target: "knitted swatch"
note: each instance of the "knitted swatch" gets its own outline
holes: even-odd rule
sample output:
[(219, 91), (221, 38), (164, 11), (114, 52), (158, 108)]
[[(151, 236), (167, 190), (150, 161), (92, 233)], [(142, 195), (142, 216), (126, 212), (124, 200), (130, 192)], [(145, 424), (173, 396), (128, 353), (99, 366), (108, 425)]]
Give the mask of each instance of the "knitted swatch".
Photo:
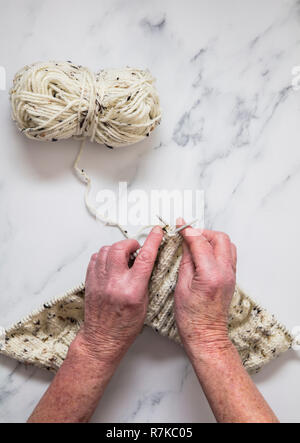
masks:
[[(83, 284), (46, 304), (40, 309), (7, 330), (2, 345), (0, 339), (0, 353), (11, 357), (28, 364), (32, 364), (50, 370), (57, 371), (63, 362), (67, 354), (69, 346), (76, 336), (84, 319), (84, 286)], [(289, 332), (280, 324), (264, 309), (259, 306), (236, 286), (229, 313), (229, 335), (232, 342), (236, 347), (240, 355), (245, 368), (250, 372), (256, 372), (264, 365), (292, 346), (293, 339)], [(170, 228), (165, 228), (166, 234), (162, 243), (153, 272), (149, 287), (149, 306), (145, 323), (158, 333), (180, 343), (180, 339), (175, 320), (173, 309), (174, 300), (173, 296), (182, 254), (181, 246), (182, 238), (180, 234), (174, 234)]]

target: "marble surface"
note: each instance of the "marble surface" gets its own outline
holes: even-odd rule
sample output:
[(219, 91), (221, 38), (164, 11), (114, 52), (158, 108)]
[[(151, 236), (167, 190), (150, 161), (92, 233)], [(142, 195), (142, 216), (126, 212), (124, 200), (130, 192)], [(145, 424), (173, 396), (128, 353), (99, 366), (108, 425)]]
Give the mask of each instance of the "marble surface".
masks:
[[(182, 187), (205, 190), (206, 227), (227, 231), (238, 246), (239, 258), (238, 279), (242, 287), (290, 328), (300, 324), (299, 264), (300, 260), (299, 223), (300, 150), (299, 146), (300, 92), (292, 88), (292, 69), (300, 64), (300, 2), (295, 0), (187, 0), (183, 1), (99, 0), (11, 0), (1, 3), (0, 26), (0, 63), (7, 73), (7, 91), (0, 91), (1, 162), (0, 189), (1, 209), (0, 232), (0, 324), (5, 327), (16, 321), (48, 299), (83, 281), (89, 258), (100, 246), (120, 239), (119, 232), (104, 227), (87, 214), (82, 201), (84, 188), (72, 175), (71, 166), (78, 147), (76, 140), (48, 145), (30, 141), (18, 133), (10, 118), (8, 90), (15, 72), (25, 64), (47, 59), (70, 60), (94, 69), (127, 65), (149, 68), (156, 77), (164, 113), (161, 127), (147, 141), (123, 150), (112, 151), (89, 143), (81, 160), (99, 187), (114, 187), (119, 180), (127, 180), (132, 188), (149, 189)], [(131, 349), (112, 380), (94, 417), (94, 422), (141, 421), (198, 422), (215, 421), (185, 354), (178, 346), (145, 330)], [(0, 422), (24, 422), (53, 378), (47, 372), (25, 367), (1, 356), (0, 361)], [(254, 380), (282, 421), (300, 421), (300, 356), (290, 351), (263, 370)]]

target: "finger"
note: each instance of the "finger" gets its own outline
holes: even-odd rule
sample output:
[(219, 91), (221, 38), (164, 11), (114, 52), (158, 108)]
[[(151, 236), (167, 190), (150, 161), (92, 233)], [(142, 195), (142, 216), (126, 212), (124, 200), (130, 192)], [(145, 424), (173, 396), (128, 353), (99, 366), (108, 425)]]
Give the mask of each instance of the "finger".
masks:
[(138, 277), (149, 279), (151, 275), (155, 262), (157, 256), (158, 250), (161, 244), (163, 237), (163, 232), (160, 226), (156, 226), (151, 232), (148, 236), (132, 268), (132, 272)]
[(237, 262), (237, 249), (234, 243), (231, 243), (231, 249), (233, 265), (233, 269), (236, 274)]
[(221, 263), (225, 264), (229, 264), (233, 267), (233, 260), (231, 244), (232, 244), (229, 236), (222, 232), (204, 230), (203, 233), (204, 236), (209, 242), (212, 245), (216, 259)]
[(176, 223), (176, 227), (179, 228), (182, 226), (186, 225), (186, 223), (184, 219), (180, 217), (178, 219), (177, 217)]
[(211, 267), (215, 261), (214, 253), (213, 252), (213, 248), (207, 239), (202, 235), (203, 231), (202, 229), (196, 229), (188, 227), (189, 228), (184, 229), (181, 233), (190, 250), (192, 257), (196, 270), (203, 270), (208, 268), (206, 267)]
[[(195, 269), (193, 259), (189, 248), (186, 242), (183, 242), (182, 249), (183, 250), (181, 263), (180, 264), (179, 275), (178, 279), (181, 277), (185, 278), (185, 277), (189, 278), (193, 276)], [(182, 218), (178, 218), (176, 224), (178, 229), (182, 226), (186, 225), (186, 221)]]
[(106, 263), (106, 270), (109, 272), (122, 272), (129, 269), (129, 265), (130, 255), (140, 248), (138, 241), (133, 239), (129, 239), (114, 244), (110, 248), (108, 252)]
[(178, 277), (178, 282), (180, 283), (187, 282), (191, 281), (193, 277), (195, 272), (195, 268), (192, 256), (190, 251), (188, 245), (184, 242), (182, 246), (183, 250), (182, 259), (180, 265)]
[(96, 253), (94, 254), (93, 254), (90, 260), (87, 271), (86, 276), (86, 280), (89, 279), (94, 272), (97, 260), (98, 254)]
[(105, 246), (101, 248), (98, 254), (96, 266), (98, 271), (101, 272), (101, 273), (106, 271), (106, 267), (107, 259), (110, 248), (110, 246)]

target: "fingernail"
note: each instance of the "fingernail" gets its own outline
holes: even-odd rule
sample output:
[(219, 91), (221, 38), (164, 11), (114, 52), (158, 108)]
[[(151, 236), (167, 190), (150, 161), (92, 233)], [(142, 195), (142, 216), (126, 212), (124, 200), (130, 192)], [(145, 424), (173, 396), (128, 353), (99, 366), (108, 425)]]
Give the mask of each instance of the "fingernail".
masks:
[(177, 218), (176, 222), (177, 226), (184, 225), (185, 223), (182, 217), (178, 217), (180, 218)]
[(162, 233), (162, 228), (159, 226), (155, 226), (152, 231), (153, 233), (160, 234)]

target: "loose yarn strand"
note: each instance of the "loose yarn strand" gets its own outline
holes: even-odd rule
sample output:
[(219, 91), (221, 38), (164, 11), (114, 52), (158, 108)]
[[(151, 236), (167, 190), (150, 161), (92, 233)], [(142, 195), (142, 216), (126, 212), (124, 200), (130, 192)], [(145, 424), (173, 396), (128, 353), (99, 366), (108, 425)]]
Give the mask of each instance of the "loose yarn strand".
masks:
[(91, 185), (91, 179), (87, 174), (84, 169), (80, 169), (79, 164), (80, 159), (85, 145), (85, 139), (81, 143), (79, 151), (74, 164), (74, 170), (81, 181), (86, 185), (86, 189), (84, 199), (86, 207), (90, 214), (103, 223), (107, 226), (114, 227), (118, 228), (122, 234), (125, 238), (129, 238), (127, 231), (118, 223), (111, 220), (105, 217), (99, 213), (94, 205), (90, 203)]
[[(128, 236), (128, 231), (126, 230), (117, 222), (105, 217), (99, 213), (94, 205), (90, 203), (91, 185), (91, 180), (85, 170), (79, 167), (79, 164), (81, 157), (85, 144), (85, 138), (81, 143), (80, 148), (75, 160), (74, 165), (74, 170), (77, 176), (86, 186), (85, 196), (84, 199), (86, 207), (90, 214), (103, 223), (107, 226), (114, 227), (118, 228), (122, 234), (126, 238), (132, 238), (137, 239), (147, 230), (153, 227), (152, 225), (147, 225), (140, 228), (136, 234), (132, 236)], [(173, 231), (169, 231), (168, 236), (176, 235), (186, 228), (190, 227), (200, 220), (196, 219), (178, 228)], [(158, 214), (157, 217), (164, 227), (169, 225), (161, 218)], [(139, 250), (131, 257), (133, 258), (137, 257)]]

